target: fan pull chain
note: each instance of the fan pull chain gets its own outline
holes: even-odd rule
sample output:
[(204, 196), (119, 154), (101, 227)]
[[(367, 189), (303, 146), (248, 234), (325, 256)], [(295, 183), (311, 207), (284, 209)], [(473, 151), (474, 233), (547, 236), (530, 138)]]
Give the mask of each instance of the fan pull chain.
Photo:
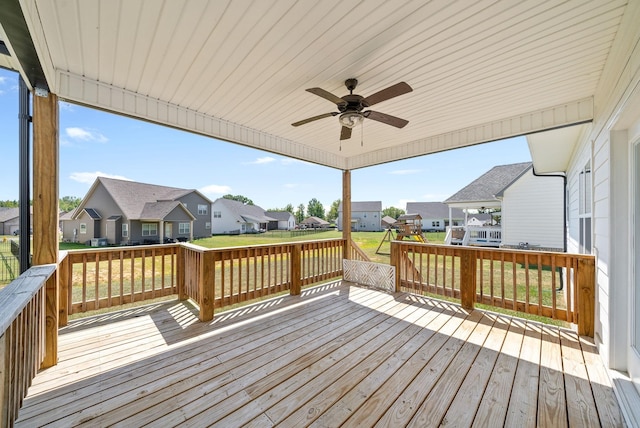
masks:
[(363, 142), (364, 126), (364, 121), (361, 125), (361, 147), (363, 147)]

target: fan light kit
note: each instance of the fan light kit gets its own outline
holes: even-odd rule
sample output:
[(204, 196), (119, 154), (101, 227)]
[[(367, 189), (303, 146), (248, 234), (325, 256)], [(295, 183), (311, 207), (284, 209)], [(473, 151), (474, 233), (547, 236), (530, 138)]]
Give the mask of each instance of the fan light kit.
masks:
[(365, 97), (352, 93), (358, 83), (357, 79), (353, 78), (345, 80), (345, 85), (350, 93), (342, 97), (339, 97), (327, 91), (320, 88), (309, 88), (307, 91), (334, 103), (337, 107), (339, 111), (326, 113), (293, 123), (292, 126), (296, 127), (308, 123), (321, 119), (334, 116), (339, 115), (339, 121), (342, 126), (340, 140), (351, 139), (352, 129), (363, 122), (365, 118), (370, 119), (393, 126), (397, 128), (402, 128), (408, 124), (407, 120), (395, 117), (387, 114), (369, 110), (363, 111), (366, 108), (383, 101), (411, 92), (412, 88), (406, 82), (401, 82), (375, 93), (365, 98)]
[(349, 128), (353, 128), (363, 122), (364, 118), (363, 114), (356, 112), (349, 112), (339, 115), (339, 121), (341, 125)]

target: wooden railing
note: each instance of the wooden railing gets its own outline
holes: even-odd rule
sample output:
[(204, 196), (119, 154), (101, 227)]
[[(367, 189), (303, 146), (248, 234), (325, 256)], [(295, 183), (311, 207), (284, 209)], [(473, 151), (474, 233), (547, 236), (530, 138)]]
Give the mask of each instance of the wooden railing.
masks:
[(181, 298), (192, 298), (200, 307), (200, 320), (207, 321), (213, 318), (214, 309), (236, 304), (286, 291), (294, 295), (299, 294), (302, 286), (337, 277), (342, 276), (342, 259), (343, 239), (336, 239), (269, 245), (263, 245), (217, 249), (207, 249), (193, 245), (183, 245), (181, 249), (179, 259), (184, 261), (184, 273), (184, 283), (178, 281), (178, 292)]
[(472, 309), (476, 302), (488, 305), (551, 318), (578, 324), (579, 333), (593, 337), (594, 330), (595, 286), (595, 256), (548, 252), (495, 249), (411, 243), (392, 242), (391, 262), (396, 268), (397, 290), (418, 293), (428, 293), (461, 299), (462, 306)]
[(56, 265), (43, 265), (30, 268), (0, 291), (0, 401), (2, 405), (0, 412), (0, 427), (13, 426), (23, 400), (32, 381), (48, 353), (56, 352), (56, 338), (48, 336), (46, 330), (46, 289), (48, 281), (55, 281)]
[(60, 255), (60, 316), (59, 325), (66, 325), (68, 315), (176, 294), (177, 290), (177, 255), (179, 244), (170, 244), (166, 245), (157, 245), (79, 250), (71, 250)]

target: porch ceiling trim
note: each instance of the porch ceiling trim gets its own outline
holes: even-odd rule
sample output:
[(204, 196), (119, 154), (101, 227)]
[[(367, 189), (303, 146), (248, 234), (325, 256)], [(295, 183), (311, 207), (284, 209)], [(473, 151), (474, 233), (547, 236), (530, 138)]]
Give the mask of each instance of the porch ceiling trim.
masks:
[(593, 98), (589, 97), (572, 102), (462, 129), (367, 153), (349, 158), (341, 157), (314, 147), (298, 143), (268, 133), (197, 112), (193, 110), (63, 71), (57, 71), (58, 96), (62, 99), (88, 105), (171, 127), (310, 162), (343, 170), (351, 170), (452, 149), (583, 123), (593, 120)]
[(594, 115), (594, 105), (592, 96), (583, 99), (520, 115), (514, 116), (501, 120), (486, 123), (443, 134), (414, 141), (401, 146), (390, 147), (374, 152), (370, 152), (348, 159), (348, 169), (356, 169), (387, 162), (489, 142), (584, 123), (593, 121)]
[(197, 112), (181, 106), (166, 102), (67, 72), (57, 71), (57, 79), (58, 97), (62, 99), (106, 110), (206, 136), (306, 161), (339, 169), (346, 169), (345, 158), (261, 131)]

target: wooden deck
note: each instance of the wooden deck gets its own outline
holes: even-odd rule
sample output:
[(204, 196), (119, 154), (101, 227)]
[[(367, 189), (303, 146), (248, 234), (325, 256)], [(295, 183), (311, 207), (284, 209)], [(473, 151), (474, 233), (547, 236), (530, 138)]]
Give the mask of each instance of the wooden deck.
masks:
[(348, 426), (554, 426), (622, 426), (621, 416), (604, 367), (592, 344), (567, 330), (477, 310), (469, 313), (454, 304), (406, 294), (392, 295), (338, 281), (304, 291), (301, 297), (287, 296), (217, 315), (212, 323), (198, 323), (196, 312), (189, 305), (176, 301), (74, 321), (60, 332), (59, 364), (38, 374), (23, 405), (16, 426), (124, 426), (222, 426), (317, 426), (325, 427)]

